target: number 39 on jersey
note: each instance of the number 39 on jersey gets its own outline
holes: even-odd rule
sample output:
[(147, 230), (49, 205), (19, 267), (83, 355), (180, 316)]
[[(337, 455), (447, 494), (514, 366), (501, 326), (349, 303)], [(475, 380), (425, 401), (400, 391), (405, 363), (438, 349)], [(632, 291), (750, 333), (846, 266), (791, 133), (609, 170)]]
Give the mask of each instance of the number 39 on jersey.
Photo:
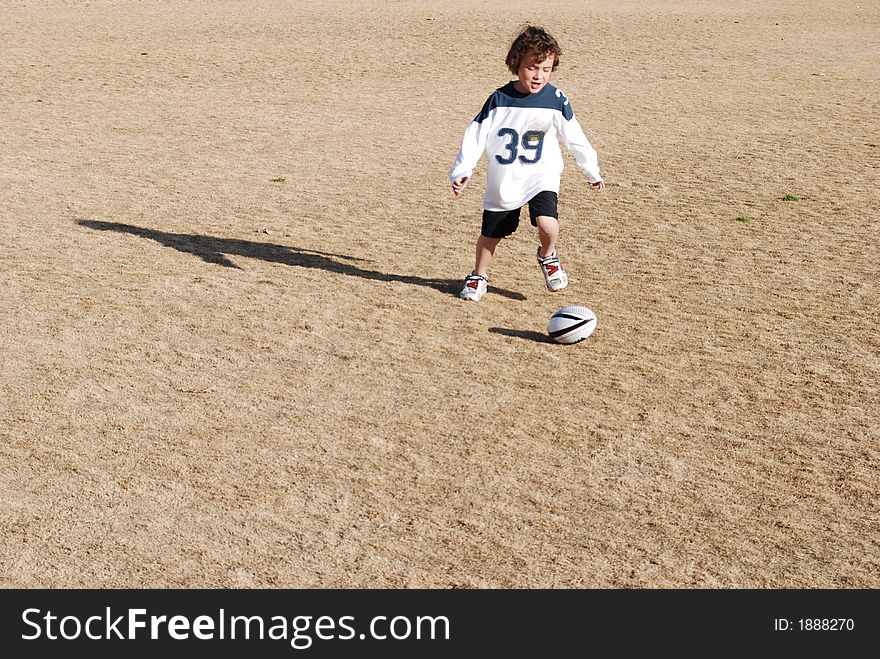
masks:
[[(529, 130), (520, 135), (514, 128), (500, 128), (497, 135), (502, 138), (508, 138), (504, 146), (505, 154), (496, 154), (495, 158), (499, 164), (506, 165), (511, 164), (518, 160), (524, 164), (534, 164), (540, 160), (543, 149), (545, 132), (536, 130)], [(519, 154), (521, 148), (526, 154)]]

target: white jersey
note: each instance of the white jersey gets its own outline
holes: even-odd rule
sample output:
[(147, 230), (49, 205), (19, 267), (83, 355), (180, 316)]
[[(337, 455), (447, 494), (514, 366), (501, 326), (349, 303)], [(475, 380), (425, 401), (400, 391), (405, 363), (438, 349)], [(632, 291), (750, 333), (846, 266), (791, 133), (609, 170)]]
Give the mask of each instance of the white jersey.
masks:
[(493, 93), (465, 132), (461, 147), (449, 175), (452, 182), (464, 176), (470, 176), (484, 151), (488, 160), (487, 180), (483, 208), (492, 212), (520, 208), (541, 191), (559, 192), (563, 163), (559, 139), (565, 144), (591, 183), (601, 181), (596, 151), (591, 145), (574, 115), (566, 95), (559, 89), (548, 83), (538, 93), (524, 93), (517, 90), (513, 81)]

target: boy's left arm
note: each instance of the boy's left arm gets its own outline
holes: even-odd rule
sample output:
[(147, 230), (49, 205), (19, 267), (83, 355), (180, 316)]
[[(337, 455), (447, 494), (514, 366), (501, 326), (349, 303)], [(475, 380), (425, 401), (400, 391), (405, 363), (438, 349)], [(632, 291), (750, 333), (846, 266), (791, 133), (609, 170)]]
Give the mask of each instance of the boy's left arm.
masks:
[(602, 191), (606, 186), (600, 172), (597, 153), (588, 140), (576, 117), (572, 114), (567, 120), (564, 116), (559, 116), (558, 132), (563, 142), (575, 158), (578, 165), (587, 177), (591, 188)]

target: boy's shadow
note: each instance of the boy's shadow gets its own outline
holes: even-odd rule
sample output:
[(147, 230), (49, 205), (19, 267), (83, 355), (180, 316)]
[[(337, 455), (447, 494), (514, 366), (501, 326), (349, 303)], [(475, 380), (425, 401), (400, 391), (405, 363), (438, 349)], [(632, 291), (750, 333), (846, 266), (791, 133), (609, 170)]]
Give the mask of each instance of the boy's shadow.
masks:
[[(366, 261), (356, 257), (294, 248), (276, 244), (189, 234), (169, 233), (121, 223), (90, 220), (77, 220), (77, 224), (91, 229), (131, 234), (153, 240), (167, 247), (197, 256), (208, 263), (239, 269), (226, 255), (232, 255), (254, 258), (287, 265), (318, 269), (383, 282), (397, 282), (428, 287), (447, 294), (456, 294), (461, 281), (450, 279), (433, 279), (410, 275), (399, 275), (363, 268), (353, 263)], [(491, 286), (492, 293), (516, 300), (525, 300), (524, 296), (519, 293)]]

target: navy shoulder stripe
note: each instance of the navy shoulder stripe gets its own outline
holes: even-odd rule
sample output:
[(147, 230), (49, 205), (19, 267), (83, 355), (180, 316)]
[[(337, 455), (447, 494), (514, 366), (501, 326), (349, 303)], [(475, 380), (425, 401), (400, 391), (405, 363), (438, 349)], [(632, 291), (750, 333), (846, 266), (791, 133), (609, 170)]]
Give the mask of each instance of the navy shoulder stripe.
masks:
[(515, 87), (514, 83), (510, 82), (503, 87), (498, 89), (487, 99), (478, 115), (474, 118), (475, 122), (480, 123), (487, 118), (493, 109), (500, 107), (540, 108), (556, 110), (560, 111), (566, 120), (570, 120), (573, 116), (573, 112), (564, 92), (549, 83), (539, 92), (535, 94), (519, 92)]

